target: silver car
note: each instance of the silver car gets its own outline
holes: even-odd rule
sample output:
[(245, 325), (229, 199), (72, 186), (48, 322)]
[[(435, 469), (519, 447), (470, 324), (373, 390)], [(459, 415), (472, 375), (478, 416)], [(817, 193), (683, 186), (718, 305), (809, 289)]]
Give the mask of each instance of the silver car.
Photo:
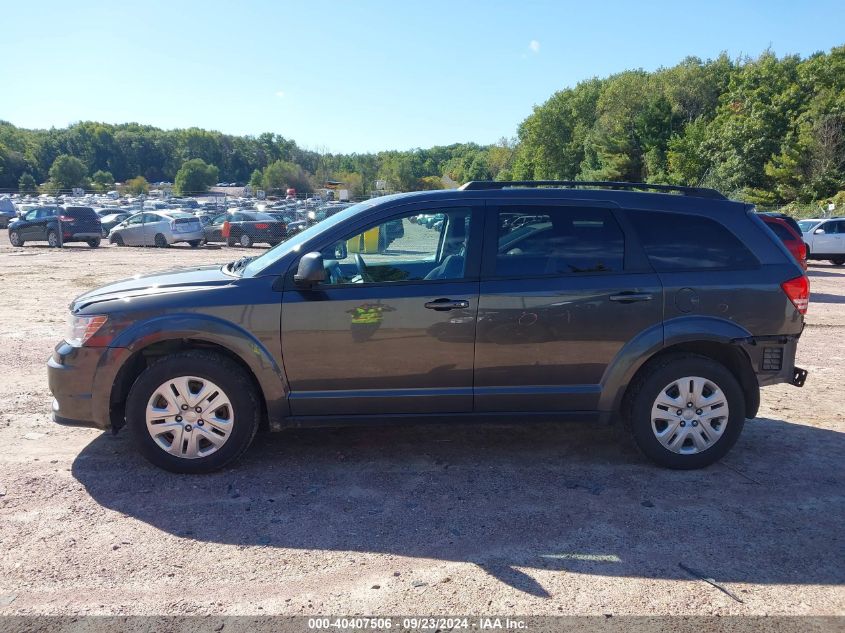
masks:
[(204, 236), (201, 223), (198, 218), (188, 213), (159, 211), (155, 212), (146, 211), (133, 215), (114, 227), (109, 234), (109, 242), (121, 246), (147, 246), (166, 247), (177, 242), (186, 242), (192, 247), (197, 247), (203, 242)]

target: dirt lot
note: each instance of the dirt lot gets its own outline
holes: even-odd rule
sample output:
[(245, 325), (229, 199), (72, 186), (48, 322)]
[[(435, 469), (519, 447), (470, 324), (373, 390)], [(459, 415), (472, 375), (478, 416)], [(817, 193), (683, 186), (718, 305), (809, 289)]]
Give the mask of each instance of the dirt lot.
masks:
[[(517, 427), (450, 426), (300, 431), (260, 437), (241, 464), (211, 476), (176, 476), (154, 469), (133, 452), (128, 436), (52, 425), (44, 362), (62, 334), (68, 302), (81, 291), (132, 274), (184, 264), (228, 261), (242, 250), (173, 248), (168, 250), (68, 247), (63, 252), (32, 245), (14, 251), (0, 230), (0, 385), (0, 614), (352, 614), (443, 614), (492, 612), (507, 614), (845, 614), (845, 507), (843, 381), (845, 370), (845, 269), (823, 264), (811, 266), (813, 293), (808, 326), (799, 349), (799, 364), (811, 372), (806, 388), (766, 387), (760, 417), (747, 425), (740, 442), (722, 463), (698, 472), (671, 472), (650, 466), (613, 431), (577, 425)], [(742, 602), (689, 575), (680, 563), (718, 581)]]

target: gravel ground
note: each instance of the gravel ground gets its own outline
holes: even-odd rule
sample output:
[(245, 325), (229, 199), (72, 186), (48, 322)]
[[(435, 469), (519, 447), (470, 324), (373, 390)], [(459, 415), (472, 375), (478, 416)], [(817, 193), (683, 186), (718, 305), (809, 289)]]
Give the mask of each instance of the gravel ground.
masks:
[[(845, 554), (842, 456), (845, 451), (842, 375), (845, 368), (845, 269), (823, 263), (810, 267), (814, 295), (797, 362), (811, 372), (805, 389), (782, 386), (764, 388), (760, 417), (748, 424), (736, 448), (719, 464), (697, 472), (672, 472), (651, 467), (615, 430), (577, 425), (420, 427), (297, 431), (259, 437), (241, 464), (211, 476), (176, 476), (153, 468), (134, 453), (127, 437), (52, 425), (44, 362), (62, 334), (68, 301), (84, 290), (131, 274), (186, 264), (228, 261), (244, 253), (241, 249), (134, 249), (70, 247), (60, 251), (34, 246), (13, 250), (0, 230), (0, 290), (3, 294), (0, 337), (0, 614), (454, 614), (458, 613), (547, 614), (845, 614)], [(739, 600), (690, 575), (680, 564), (716, 580)]]

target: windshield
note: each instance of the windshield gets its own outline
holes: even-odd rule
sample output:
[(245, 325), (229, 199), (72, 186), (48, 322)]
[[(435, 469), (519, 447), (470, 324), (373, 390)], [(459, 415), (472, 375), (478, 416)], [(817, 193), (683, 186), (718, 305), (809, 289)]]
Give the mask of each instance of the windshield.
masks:
[(250, 277), (257, 276), (262, 271), (292, 252), (298, 252), (303, 245), (326, 230), (328, 230), (360, 212), (373, 207), (377, 203), (385, 201), (386, 197), (373, 199), (351, 206), (323, 221), (309, 227), (285, 241), (267, 251), (250, 262), (243, 270), (243, 277)]
[(815, 226), (820, 223), (820, 220), (802, 220), (797, 223), (801, 229), (801, 231), (805, 233), (811, 230)]

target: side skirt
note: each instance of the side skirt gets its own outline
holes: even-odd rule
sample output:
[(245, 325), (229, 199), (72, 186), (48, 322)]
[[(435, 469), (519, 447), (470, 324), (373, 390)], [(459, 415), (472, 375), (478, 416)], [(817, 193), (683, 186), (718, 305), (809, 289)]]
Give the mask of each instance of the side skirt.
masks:
[(342, 415), (318, 416), (292, 416), (285, 418), (280, 427), (273, 425), (271, 430), (280, 430), (284, 428), (302, 428), (325, 427), (404, 425), (429, 424), (475, 424), (480, 423), (509, 425), (514, 424), (564, 422), (609, 423), (612, 418), (610, 413), (597, 411), (537, 412), (512, 412), (448, 413), (420, 414)]

